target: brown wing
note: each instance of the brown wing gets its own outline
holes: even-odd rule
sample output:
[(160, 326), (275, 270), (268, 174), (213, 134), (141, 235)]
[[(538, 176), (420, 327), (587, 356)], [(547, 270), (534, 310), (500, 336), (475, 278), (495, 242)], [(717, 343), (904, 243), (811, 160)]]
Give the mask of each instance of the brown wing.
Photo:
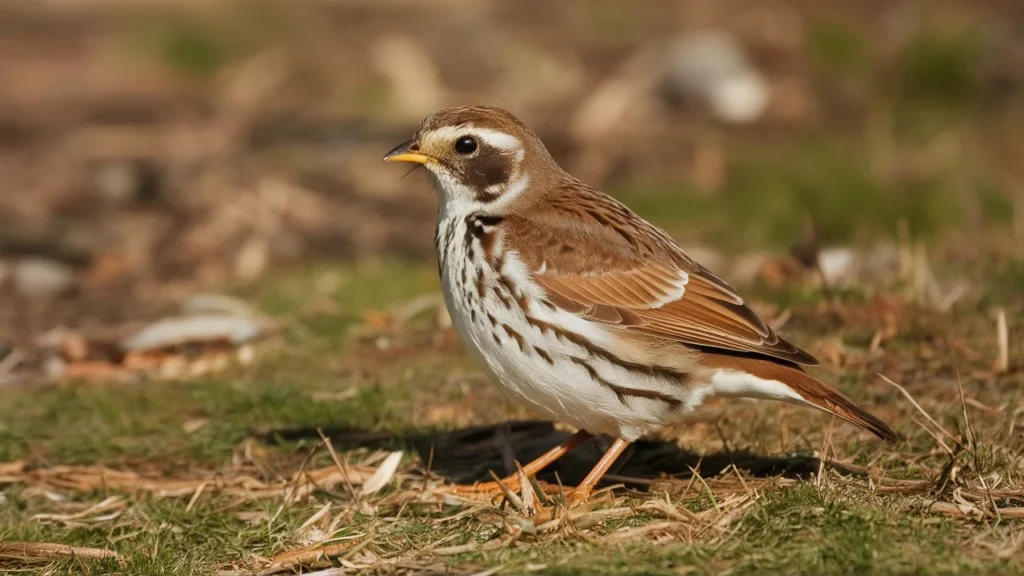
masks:
[(591, 189), (581, 198), (578, 190), (568, 190), (577, 195), (560, 202), (557, 197), (545, 203), (544, 212), (515, 217), (506, 223), (507, 241), (519, 252), (554, 305), (592, 320), (695, 346), (762, 355), (804, 365), (820, 364), (813, 356), (782, 339), (754, 313), (728, 284), (689, 258), (671, 239), (613, 199)]

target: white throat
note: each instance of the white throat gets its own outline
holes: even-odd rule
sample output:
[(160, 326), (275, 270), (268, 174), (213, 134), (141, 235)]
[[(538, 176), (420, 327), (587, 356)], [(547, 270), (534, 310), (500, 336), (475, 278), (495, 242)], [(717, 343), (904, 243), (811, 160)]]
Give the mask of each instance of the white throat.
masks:
[(493, 201), (483, 202), (476, 199), (477, 193), (469, 187), (461, 183), (445, 170), (441, 169), (431, 170), (440, 194), (440, 203), (439, 218), (443, 219), (449, 217), (462, 217), (472, 214), (502, 214), (507, 207), (527, 190), (530, 182), (529, 176), (517, 172), (511, 180), (504, 184), (489, 187), (486, 192), (497, 197)]

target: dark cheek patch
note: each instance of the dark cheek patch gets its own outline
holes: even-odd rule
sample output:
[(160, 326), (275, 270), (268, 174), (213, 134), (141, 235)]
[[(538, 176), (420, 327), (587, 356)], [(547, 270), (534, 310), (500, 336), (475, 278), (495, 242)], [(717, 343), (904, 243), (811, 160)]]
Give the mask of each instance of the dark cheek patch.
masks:
[(486, 188), (495, 185), (504, 185), (509, 181), (512, 171), (512, 159), (493, 148), (483, 145), (477, 155), (467, 160), (463, 172), (463, 182), (477, 192), (478, 201), (489, 201), (494, 199), (499, 195), (486, 192)]

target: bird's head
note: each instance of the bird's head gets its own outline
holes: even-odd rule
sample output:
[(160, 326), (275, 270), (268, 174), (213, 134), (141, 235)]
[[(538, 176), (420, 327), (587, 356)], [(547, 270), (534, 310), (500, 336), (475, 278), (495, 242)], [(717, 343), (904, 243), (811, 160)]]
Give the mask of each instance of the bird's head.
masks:
[(421, 165), (431, 172), (442, 194), (442, 201), (456, 208), (497, 213), (533, 185), (537, 185), (545, 175), (561, 172), (539, 138), (525, 125), (508, 112), (498, 108), (478, 106), (462, 106), (441, 110), (425, 117), (411, 139), (391, 150), (384, 158), (384, 162), (407, 162)]

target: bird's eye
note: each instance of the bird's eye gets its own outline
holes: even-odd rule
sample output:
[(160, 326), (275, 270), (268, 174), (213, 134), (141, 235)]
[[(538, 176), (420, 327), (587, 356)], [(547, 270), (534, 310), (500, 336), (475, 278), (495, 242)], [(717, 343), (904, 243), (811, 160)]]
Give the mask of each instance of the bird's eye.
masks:
[(465, 155), (471, 154), (477, 150), (478, 146), (477, 140), (470, 136), (462, 136), (455, 142), (454, 147), (455, 151), (460, 154)]

